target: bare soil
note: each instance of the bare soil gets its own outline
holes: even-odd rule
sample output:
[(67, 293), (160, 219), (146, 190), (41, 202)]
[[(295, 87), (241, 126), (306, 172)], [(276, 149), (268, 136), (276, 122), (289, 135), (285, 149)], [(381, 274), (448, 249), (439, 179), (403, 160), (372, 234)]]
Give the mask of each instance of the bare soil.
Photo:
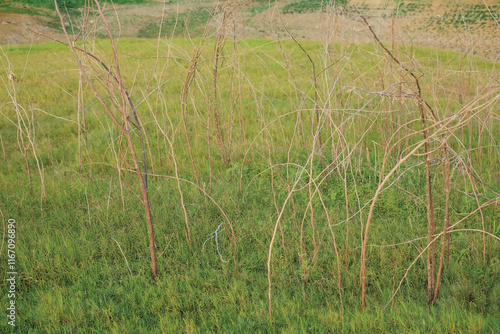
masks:
[(48, 17), (38, 16), (33, 16), (24, 14), (4, 13), (0, 13), (0, 44), (3, 45), (18, 44), (41, 43), (49, 40), (50, 39), (32, 33), (18, 26), (6, 22), (8, 21), (13, 22), (21, 25), (38, 32), (54, 37), (60, 37), (58, 32), (49, 26), (54, 20)]

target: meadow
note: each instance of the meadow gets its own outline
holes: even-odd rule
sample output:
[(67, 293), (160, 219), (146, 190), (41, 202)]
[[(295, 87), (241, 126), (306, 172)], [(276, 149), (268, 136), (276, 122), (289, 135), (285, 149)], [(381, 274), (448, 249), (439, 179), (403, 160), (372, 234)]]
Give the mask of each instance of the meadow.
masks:
[[(273, 40), (240, 38), (231, 28), (234, 12), (226, 6), (221, 25), (197, 38), (98, 38), (108, 33), (102, 20), (84, 29), (80, 40), (66, 45), (55, 42), (31, 45), (2, 46), (0, 97), (0, 209), (4, 232), (0, 251), (2, 291), (7, 289), (7, 220), (16, 219), (17, 321), (15, 328), (1, 320), (2, 333), (192, 333), (223, 332), (500, 333), (500, 160), (499, 65), (473, 55), (401, 44), (361, 43), (337, 43), (332, 38), (321, 42), (286, 38)], [(0, 295), (2, 308), (10, 302), (6, 293)]]

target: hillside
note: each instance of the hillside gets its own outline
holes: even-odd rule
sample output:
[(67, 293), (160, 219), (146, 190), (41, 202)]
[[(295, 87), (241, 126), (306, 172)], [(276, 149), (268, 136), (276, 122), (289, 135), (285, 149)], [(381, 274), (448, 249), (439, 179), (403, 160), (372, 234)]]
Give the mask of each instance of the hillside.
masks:
[[(449, 49), (464, 52), (468, 52), (496, 60), (500, 52), (499, 4), (493, 0), (411, 0), (405, 1), (383, 0), (371, 1), (351, 0), (344, 6), (344, 1), (337, 1), (338, 5), (327, 7), (323, 1), (272, 1), (257, 0), (241, 2), (238, 7), (238, 18), (235, 23), (242, 35), (252, 38), (267, 38), (272, 37), (289, 38), (285, 28), (296, 37), (319, 40), (329, 37), (339, 41), (359, 42), (372, 40), (365, 28), (357, 23), (351, 14), (353, 8), (357, 8), (365, 15), (369, 16), (377, 32), (385, 41)], [(121, 37), (157, 37), (161, 25), (163, 36), (200, 36), (215, 11), (218, 2), (193, 0), (189, 1), (135, 1), (126, 5), (127, 0), (122, 0), (113, 7), (109, 4), (103, 5), (115, 32), (121, 31)], [(16, 1), (8, 1), (0, 6), (0, 19), (12, 21), (26, 26), (36, 31), (56, 37), (60, 35), (59, 23), (49, 5), (41, 7)], [(18, 27), (1, 22), (0, 37), (0, 44), (20, 44), (44, 41), (43, 37), (30, 34)], [(74, 8), (68, 8), (67, 13), (74, 19), (82, 14), (75, 1)], [(114, 9), (118, 15), (113, 14)], [(35, 2), (29, 0), (23, 2)]]

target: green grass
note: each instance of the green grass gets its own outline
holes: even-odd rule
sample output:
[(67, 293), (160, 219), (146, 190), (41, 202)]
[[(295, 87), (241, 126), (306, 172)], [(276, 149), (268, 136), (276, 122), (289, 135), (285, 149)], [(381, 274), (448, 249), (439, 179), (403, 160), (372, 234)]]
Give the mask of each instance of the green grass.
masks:
[(211, 19), (211, 15), (208, 9), (203, 7), (187, 12), (170, 15), (166, 17), (160, 22), (152, 22), (148, 24), (139, 31), (138, 37), (142, 37), (153, 38), (158, 36), (161, 26), (161, 36), (194, 36), (201, 36), (206, 26)]
[[(54, 9), (54, 1), (50, 0), (17, 0), (17, 2), (26, 4), (34, 7), (38, 7)], [(80, 8), (85, 6), (86, 0), (59, 0), (57, 4), (61, 7), (72, 8)], [(114, 0), (113, 3), (119, 4), (138, 3), (144, 3), (149, 0)]]
[[(149, 189), (155, 224), (159, 279), (151, 279), (146, 222), (141, 204), (123, 183), (123, 209), (120, 183), (111, 148), (118, 148), (113, 124), (86, 87), (85, 94), (88, 146), (83, 146), (81, 167), (78, 160), (77, 124), (43, 114), (35, 107), (76, 122), (77, 116), (78, 70), (67, 47), (53, 43), (3, 48), (18, 78), (16, 85), (18, 102), (34, 115), (38, 158), (43, 164), (48, 199), (40, 203), (41, 184), (32, 152), (29, 156), (34, 188), (29, 188), (24, 159), (18, 148), (16, 127), (7, 119), (16, 120), (10, 99), (4, 90), (0, 96), (0, 130), (5, 150), (5, 159), (0, 151), (0, 205), (4, 224), (9, 217), (17, 220), (17, 326), (12, 333), (169, 333), (244, 332), (295, 333), (299, 332), (420, 333), (492, 333), (500, 331), (499, 241), (487, 236), (484, 263), (482, 234), (475, 232), (453, 232), (449, 268), (445, 270), (436, 306), (427, 307), (425, 258), (418, 260), (409, 272), (392, 304), (389, 299), (409, 266), (426, 244), (426, 239), (387, 248), (375, 246), (395, 244), (426, 235), (425, 170), (421, 155), (410, 158), (399, 171), (410, 168), (378, 201), (369, 241), (367, 271), (367, 310), (360, 311), (359, 268), (362, 224), (366, 223), (367, 207), (359, 216), (353, 214), (372, 197), (379, 181), (384, 145), (389, 145), (400, 115), (402, 122), (420, 118), (414, 100), (376, 97), (359, 113), (355, 113), (376, 93), (405, 76), (386, 59), (382, 51), (370, 44), (331, 44), (328, 49), (334, 59), (346, 54), (318, 83), (319, 99), (334, 123), (344, 122), (343, 135), (353, 153), (346, 173), (350, 216), (349, 260), (345, 262), (346, 238), (343, 167), (318, 187), (331, 221), (341, 259), (342, 301), (338, 293), (336, 255), (320, 197), (313, 197), (316, 240), (322, 243), (314, 263), (311, 218), (307, 211), (309, 194), (307, 186), (294, 194), (295, 217), (291, 204), (286, 207), (282, 222), (284, 249), (280, 229), (273, 250), (272, 277), (273, 318), (268, 317), (266, 260), (277, 214), (274, 199), (280, 209), (288, 193), (286, 188), (299, 177), (296, 166), (276, 166), (271, 174), (270, 165), (291, 162), (305, 166), (312, 148), (310, 117), (314, 94), (308, 60), (294, 42), (281, 41), (283, 50), (292, 58), (293, 81), (275, 41), (248, 39), (238, 44), (240, 67), (232, 67), (234, 44), (228, 40), (218, 72), (222, 129), (227, 141), (231, 128), (230, 79), (242, 74), (242, 101), (246, 138), (242, 134), (237, 104), (231, 163), (224, 166), (219, 156), (215, 132), (211, 132), (213, 185), (210, 195), (224, 210), (235, 228), (238, 272), (235, 276), (227, 225), (218, 238), (221, 260), (213, 238), (204, 243), (224, 220), (218, 208), (189, 183), (181, 182), (193, 240), (189, 247), (176, 179), (149, 176)], [(138, 59), (156, 55), (156, 39), (120, 39), (120, 63), (124, 84), (131, 92), (146, 129), (157, 175), (175, 176), (172, 158), (161, 136), (159, 146), (152, 112), (172, 140), (180, 178), (195, 181), (180, 115), (180, 88), (187, 72), (187, 62), (199, 40), (176, 39), (160, 45), (159, 56), (174, 55), (178, 58)], [(397, 49), (407, 67), (418, 62), (425, 98), (432, 102), (440, 119), (457, 112), (479, 92), (489, 89), (491, 77), (498, 77), (497, 65), (480, 58), (432, 48)], [(449, 140), (454, 151), (469, 161), (487, 186), (498, 192), (498, 102)], [(208, 146), (206, 137), (207, 93), (211, 86), (213, 40), (208, 40), (203, 50), (188, 110), (189, 133), (202, 187), (209, 188)], [(451, 222), (457, 221), (477, 207), (476, 201), (459, 191), (472, 192), (470, 180), (454, 168)], [(442, 227), (444, 202), (442, 171), (438, 152), (432, 169), (438, 230)], [(498, 204), (483, 209), (487, 232), (500, 235), (500, 212)], [(322, 131), (327, 163), (333, 161), (332, 144), (339, 145), (340, 139), (326, 123)], [(318, 64), (324, 59), (324, 45), (306, 40), (302, 44)], [(460, 228), (481, 228), (481, 217), (478, 213), (461, 224)], [(97, 42), (95, 52), (110, 60), (108, 41)], [(324, 171), (318, 154), (310, 167), (316, 178)], [(5, 283), (5, 247), (1, 255), (1, 281)], [(422, 129), (417, 121), (404, 128), (404, 134)], [(408, 146), (422, 139), (417, 131), (408, 139)], [(309, 180), (304, 173), (297, 184), (303, 188)], [(396, 163), (397, 154), (392, 154), (386, 172)], [(255, 139), (243, 168), (245, 149)], [(128, 270), (124, 257), (114, 239), (120, 243), (133, 275)], [(303, 215), (305, 219), (302, 251), (300, 233)], [(0, 324), (2, 332), (11, 332), (4, 319)], [(1, 306), (9, 301), (5, 293), (0, 295)], [(495, 196), (481, 187), (482, 196)], [(126, 180), (134, 188), (133, 176)], [(161, 88), (148, 95), (160, 82)], [(240, 170), (243, 189), (240, 193)]]
[[(458, 28), (462, 29), (466, 28), (472, 32), (483, 30), (483, 26), (489, 27), (496, 24), (494, 15), (498, 12), (500, 6), (496, 5), (487, 6), (484, 4), (460, 4), (459, 7), (452, 5), (447, 5), (447, 11), (442, 15), (434, 17), (434, 15), (427, 15), (424, 19), (427, 24), (422, 27), (423, 30), (434, 30), (443, 31), (444, 28)], [(401, 1), (398, 6), (394, 9), (393, 15), (398, 16), (413, 16), (425, 13), (429, 11), (431, 7), (431, 3), (423, 3), (419, 1)]]
[(326, 9), (326, 6), (334, 4), (339, 5), (344, 5), (349, 1), (345, 0), (330, 1), (318, 0), (303, 0), (301, 1), (293, 2), (286, 5), (282, 8), (282, 12), (285, 14), (302, 13), (315, 12)]

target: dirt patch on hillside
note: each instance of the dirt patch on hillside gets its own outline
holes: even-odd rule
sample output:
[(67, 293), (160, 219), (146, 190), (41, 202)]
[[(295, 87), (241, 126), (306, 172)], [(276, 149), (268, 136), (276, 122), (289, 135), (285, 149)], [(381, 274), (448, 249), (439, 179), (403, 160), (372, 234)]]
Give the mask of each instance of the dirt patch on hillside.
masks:
[[(23, 14), (0, 13), (0, 44), (5, 45), (20, 44), (39, 43), (48, 41), (49, 39), (37, 34), (30, 32), (22, 27), (25, 27), (29, 29), (51, 37), (60, 38), (61, 34), (49, 26), (54, 25), (54, 20), (50, 18), (41, 16), (34, 16)], [(9, 24), (8, 22), (12, 22), (22, 26), (21, 27), (13, 24)]]

